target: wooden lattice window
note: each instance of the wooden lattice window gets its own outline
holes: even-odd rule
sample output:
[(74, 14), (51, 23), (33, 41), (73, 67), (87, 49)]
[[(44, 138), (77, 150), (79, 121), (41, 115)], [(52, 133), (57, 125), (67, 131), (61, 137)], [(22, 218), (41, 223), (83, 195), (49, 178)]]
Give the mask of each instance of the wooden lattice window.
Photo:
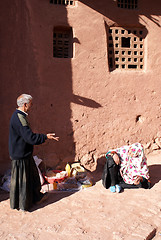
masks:
[(116, 69), (135, 70), (142, 70), (144, 66), (144, 47), (145, 29), (143, 28), (127, 29), (116, 27), (110, 27), (108, 31), (108, 53), (109, 67), (110, 71), (112, 71)]
[(117, 0), (117, 5), (119, 8), (132, 9), (136, 9), (138, 6), (138, 0)]
[(53, 57), (58, 58), (72, 58), (73, 56), (73, 37), (72, 28), (70, 27), (55, 27), (53, 33)]
[(67, 5), (71, 6), (74, 6), (75, 4), (75, 0), (50, 0), (50, 3), (58, 5), (62, 5), (69, 6)]

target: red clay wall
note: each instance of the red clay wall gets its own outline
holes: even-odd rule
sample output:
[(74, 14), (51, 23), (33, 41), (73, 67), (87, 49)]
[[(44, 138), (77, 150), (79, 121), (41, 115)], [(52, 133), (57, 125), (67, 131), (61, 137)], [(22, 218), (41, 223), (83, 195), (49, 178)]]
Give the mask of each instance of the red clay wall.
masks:
[[(160, 147), (160, 139), (161, 135), (160, 124), (161, 115), (160, 111), (161, 105), (160, 65), (161, 59), (160, 40), (161, 36), (160, 25), (160, 1), (140, 1), (137, 11), (117, 8), (116, 1), (106, 0), (94, 1), (90, 0), (77, 2), (75, 7), (66, 7), (49, 3), (49, 0), (28, 0), (24, 1), (18, 0), (11, 1), (7, 0), (0, 3), (1, 15), (1, 36), (0, 40), (1, 50), (1, 99), (0, 103), (2, 116), (1, 120), (1, 137), (0, 142), (1, 150), (0, 163), (2, 172), (10, 166), (10, 161), (8, 153), (8, 129), (10, 116), (16, 107), (16, 97), (22, 93), (30, 93), (34, 98), (34, 106), (29, 117), (33, 131), (46, 133), (53, 131), (60, 137), (60, 142), (47, 142), (41, 146), (37, 146), (34, 153), (51, 165), (64, 165), (66, 161), (79, 160), (84, 156), (94, 161), (102, 154), (111, 148), (138, 141), (143, 143), (146, 147), (151, 147), (149, 151)], [(119, 70), (109, 71), (108, 62), (107, 33), (106, 27), (114, 26), (133, 27), (145, 26), (146, 32), (144, 43), (144, 69), (140, 71), (134, 70)], [(53, 58), (53, 26), (71, 26), (73, 30), (74, 54), (73, 59)]]

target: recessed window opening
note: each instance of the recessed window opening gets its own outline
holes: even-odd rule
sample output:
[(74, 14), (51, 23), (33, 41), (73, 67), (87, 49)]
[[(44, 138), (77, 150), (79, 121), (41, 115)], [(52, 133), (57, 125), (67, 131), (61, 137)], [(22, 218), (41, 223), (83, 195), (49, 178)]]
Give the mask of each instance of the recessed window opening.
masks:
[(121, 46), (126, 48), (130, 48), (130, 37), (126, 38), (127, 37), (122, 37), (121, 40)]
[(68, 5), (73, 6), (75, 2), (74, 0), (50, 0), (50, 3), (53, 4), (59, 5), (63, 5), (67, 6)]
[(73, 45), (72, 40), (73, 42), (73, 37), (72, 28), (70, 27), (55, 27), (53, 33), (53, 57), (58, 58), (72, 58), (73, 56)]
[(138, 6), (138, 0), (117, 0), (117, 5), (119, 8), (130, 9), (136, 9)]
[(128, 68), (131, 69), (136, 69), (137, 67), (137, 65), (128, 65)]

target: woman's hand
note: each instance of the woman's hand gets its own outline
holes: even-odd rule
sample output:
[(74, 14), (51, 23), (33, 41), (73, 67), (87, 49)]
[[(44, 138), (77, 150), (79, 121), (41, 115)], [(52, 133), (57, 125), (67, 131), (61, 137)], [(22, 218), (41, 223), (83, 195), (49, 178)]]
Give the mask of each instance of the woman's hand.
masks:
[(134, 184), (137, 185), (139, 184), (142, 179), (142, 177), (141, 176), (137, 176), (135, 180), (134, 179)]
[(59, 137), (54, 137), (55, 135), (55, 133), (48, 133), (47, 136), (48, 139), (53, 140), (59, 141)]
[(117, 153), (114, 153), (113, 158), (116, 164), (119, 165), (120, 163), (120, 159)]

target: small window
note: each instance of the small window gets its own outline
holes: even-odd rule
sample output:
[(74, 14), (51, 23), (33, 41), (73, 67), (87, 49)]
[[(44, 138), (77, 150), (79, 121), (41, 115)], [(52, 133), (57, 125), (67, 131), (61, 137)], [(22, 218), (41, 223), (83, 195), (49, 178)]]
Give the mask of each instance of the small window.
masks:
[(129, 48), (130, 48), (130, 37), (125, 38), (127, 37), (122, 37), (121, 39), (121, 43), (122, 47)]
[(73, 6), (75, 5), (75, 1), (73, 0), (50, 0), (50, 3), (53, 4), (59, 5), (63, 5), (68, 6), (66, 5)]
[(72, 58), (73, 56), (73, 47), (72, 38), (73, 40), (72, 28), (68, 27), (56, 27), (54, 28), (53, 37), (53, 57), (58, 58)]
[(138, 6), (138, 0), (117, 0), (117, 5), (119, 8), (130, 9), (136, 9)]
[(131, 65), (133, 64), (127, 66), (129, 67), (127, 68), (132, 69), (136, 69), (137, 67), (137, 65)]

